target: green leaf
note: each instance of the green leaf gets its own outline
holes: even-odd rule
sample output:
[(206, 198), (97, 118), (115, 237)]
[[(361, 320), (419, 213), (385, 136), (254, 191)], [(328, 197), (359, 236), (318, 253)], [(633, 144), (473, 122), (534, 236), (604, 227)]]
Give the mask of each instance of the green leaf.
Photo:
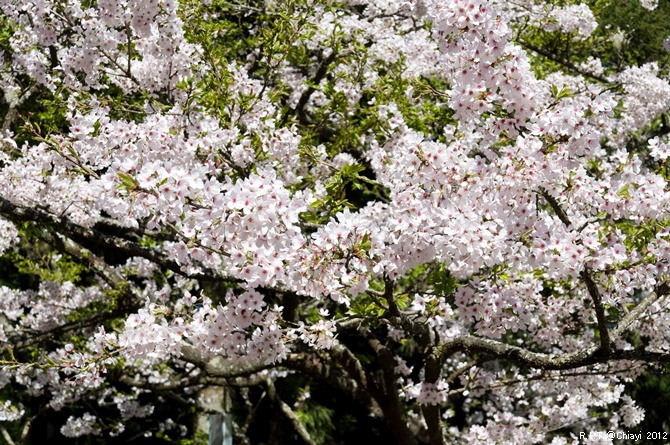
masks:
[(138, 185), (138, 183), (134, 178), (127, 174), (122, 172), (117, 172), (117, 175), (121, 181), (121, 187), (130, 191), (137, 189)]
[(565, 88), (561, 89), (556, 97), (557, 100), (561, 100), (563, 98), (568, 97), (572, 97), (574, 96), (569, 88)]
[(617, 196), (623, 197), (629, 199), (631, 198), (631, 196), (628, 190), (629, 190), (629, 188), (630, 184), (626, 184), (625, 186), (620, 189), (617, 193)]
[(363, 237), (360, 243), (360, 249), (364, 251), (368, 251), (371, 247), (371, 243), (369, 237), (369, 232), (366, 232)]

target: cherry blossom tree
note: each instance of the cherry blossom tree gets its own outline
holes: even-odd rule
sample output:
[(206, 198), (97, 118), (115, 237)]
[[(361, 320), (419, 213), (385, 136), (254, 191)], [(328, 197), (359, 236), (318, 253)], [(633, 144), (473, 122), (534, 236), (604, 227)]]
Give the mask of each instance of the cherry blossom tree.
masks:
[[(664, 50), (641, 62), (626, 57), (627, 31), (605, 22), (603, 1), (355, 0), (224, 1), (220, 0), (1, 0), (0, 80), (4, 94), (0, 159), (0, 249), (4, 274), (0, 289), (0, 419), (5, 442), (25, 444), (47, 418), (67, 437), (99, 436), (109, 443), (150, 437), (174, 443), (193, 434), (190, 414), (205, 388), (225, 388), (226, 410), (237, 443), (261, 443), (269, 439), (255, 429), (260, 405), (277, 413), (274, 433), (288, 442), (337, 443), (347, 433), (326, 428), (328, 422), (399, 444), (613, 443), (602, 431), (634, 431), (645, 415), (627, 389), (636, 379), (670, 361), (670, 190), (668, 183), (670, 85)], [(659, 2), (643, 1), (637, 6), (652, 16)], [(336, 409), (345, 406), (354, 414), (347, 419)]]

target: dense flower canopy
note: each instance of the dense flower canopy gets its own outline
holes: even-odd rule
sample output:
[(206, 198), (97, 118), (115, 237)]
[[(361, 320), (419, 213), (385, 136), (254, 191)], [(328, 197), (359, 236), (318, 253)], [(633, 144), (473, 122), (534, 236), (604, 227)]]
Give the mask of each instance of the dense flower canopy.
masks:
[[(645, 416), (625, 386), (670, 360), (670, 284), (670, 189), (668, 181), (670, 86), (663, 48), (633, 58), (626, 31), (604, 22), (611, 2), (466, 0), (229, 2), (217, 0), (1, 0), (0, 79), (4, 96), (0, 159), (0, 251), (8, 278), (0, 280), (1, 421), (12, 422), (23, 441), (41, 418), (62, 419), (59, 432), (68, 437), (98, 435), (125, 443), (138, 432), (123, 430), (133, 424), (145, 434), (175, 441), (192, 433), (188, 418), (159, 409), (166, 397), (194, 406), (203, 387), (225, 387), (231, 397), (234, 435), (242, 443), (263, 442), (250, 431), (257, 403), (267, 394), (286, 421), (285, 437), (310, 443), (344, 440), (305, 421), (321, 402), (310, 402), (310, 388), (325, 387), (358, 407), (351, 429), (379, 425), (379, 436), (400, 444), (613, 443), (599, 431), (633, 429)], [(652, 17), (658, 2), (646, 1), (636, 6)]]

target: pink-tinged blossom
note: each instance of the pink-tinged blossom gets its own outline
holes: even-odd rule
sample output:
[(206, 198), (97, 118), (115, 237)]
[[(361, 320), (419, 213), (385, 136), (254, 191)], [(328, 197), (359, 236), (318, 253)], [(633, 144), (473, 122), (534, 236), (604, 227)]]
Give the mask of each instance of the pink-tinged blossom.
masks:
[(86, 413), (80, 417), (70, 416), (67, 420), (66, 424), (61, 427), (60, 431), (65, 437), (74, 438), (94, 434), (99, 434), (99, 427), (97, 424), (97, 418), (93, 415), (89, 413)]
[(418, 404), (423, 405), (439, 405), (447, 400), (449, 385), (441, 379), (434, 383), (423, 382), (411, 385), (405, 388), (405, 397), (409, 400), (415, 399)]
[(9, 422), (18, 420), (24, 415), (25, 411), (19, 406), (14, 405), (9, 399), (5, 401), (0, 403), (0, 421), (5, 422), (9, 421)]
[(623, 98), (626, 111), (623, 115), (620, 124), (617, 139), (641, 129), (648, 123), (670, 107), (670, 84), (667, 79), (659, 77), (659, 66), (653, 61), (639, 67), (633, 66), (614, 76), (613, 80), (620, 82), (625, 86), (626, 94)]
[(621, 399), (623, 402), (621, 409), (619, 411), (619, 415), (622, 419), (623, 425), (627, 428), (632, 428), (638, 425), (644, 418), (644, 409), (637, 406), (635, 402), (630, 396), (624, 395)]
[[(69, 255), (87, 266), (82, 280), (44, 279), (28, 290), (0, 286), (0, 343), (24, 336), (50, 335), (111, 300), (122, 318), (63, 337), (43, 356), (52, 367), (0, 369), (0, 386), (17, 385), (55, 411), (80, 403), (99, 403), (125, 420), (151, 418), (156, 412), (140, 386), (207, 381), (207, 373), (221, 361), (236, 369), (273, 367), (302, 354), (315, 366), (325, 359), (341, 360), (351, 336), (365, 333), (364, 344), (390, 352), (396, 388), (386, 378), (380, 388), (399, 391), (411, 423), (423, 432), (420, 404), (440, 411), (446, 437), (460, 443), (542, 443), (571, 424), (599, 428), (609, 422), (631, 428), (643, 421), (644, 411), (625, 393), (623, 383), (639, 376), (645, 364), (619, 359), (561, 371), (524, 362), (520, 349), (546, 359), (592, 351), (594, 360), (627, 352), (668, 354), (670, 319), (664, 298), (652, 299), (670, 276), (670, 198), (664, 166), (670, 152), (664, 135), (649, 139), (657, 118), (670, 109), (670, 83), (656, 62), (616, 69), (595, 57), (538, 76), (522, 43), (524, 26), (586, 40), (596, 28), (594, 14), (585, 3), (559, 6), (524, 0), (514, 2), (474, 0), (345, 1), (346, 6), (313, 2), (309, 11), (296, 8), (290, 55), (257, 50), (212, 61), (207, 51), (186, 39), (185, 12), (172, 0), (130, 1), (100, 0), (89, 8), (74, 0), (65, 8), (51, 0), (31, 4), (8, 0), (0, 6), (12, 30), (0, 80), (7, 103), (18, 103), (26, 78), (64, 103), (62, 131), (44, 136), (28, 115), (23, 136), (4, 133), (0, 142), (0, 205), (16, 210), (0, 220), (0, 254), (40, 236), (21, 228), (31, 210), (68, 243)], [(61, 431), (67, 438), (99, 433), (122, 434), (125, 426), (87, 414), (70, 417)], [(363, 165), (364, 203), (329, 207), (346, 170)], [(604, 348), (602, 326), (620, 323), (641, 304), (649, 305), (629, 327), (636, 336), (620, 335)], [(362, 392), (377, 373), (349, 369), (366, 365), (354, 350), (343, 373)], [(450, 394), (461, 394), (464, 425), (448, 427)], [(119, 391), (105, 371), (118, 365), (134, 389), (129, 395)], [(7, 400), (0, 408), (0, 420), (18, 420), (24, 408)], [(426, 381), (426, 357), (441, 352), (439, 378)], [(213, 73), (222, 81), (220, 97), (202, 89)], [(258, 375), (267, 383), (287, 375), (275, 369)], [(485, 353), (457, 342), (485, 342)], [(171, 418), (160, 422), (161, 431), (177, 430)], [(628, 149), (634, 135), (648, 151)], [(255, 38), (265, 30), (256, 23), (247, 30)], [(639, 337), (647, 349), (638, 351), (631, 337)], [(64, 258), (54, 254), (48, 264), (58, 266)], [(573, 443), (566, 437), (552, 439), (554, 445)], [(591, 436), (589, 444), (608, 439)], [(182, 395), (193, 396), (191, 383)]]
[(667, 143), (660, 142), (658, 138), (652, 138), (649, 142), (650, 155), (656, 159), (661, 161), (665, 161), (670, 155), (670, 148)]
[[(553, 30), (560, 29), (568, 34), (572, 33), (576, 33), (580, 39), (587, 39), (597, 27), (597, 23), (591, 10), (586, 4), (582, 3), (581, 4), (569, 5), (562, 7), (554, 7), (548, 15), (549, 20), (546, 30)], [(551, 23), (552, 27), (549, 26)]]
[(166, 321), (155, 317), (148, 309), (141, 309), (135, 314), (131, 314), (126, 321), (124, 330), (119, 334), (118, 343), (127, 357), (135, 359), (157, 360), (159, 358), (179, 353), (181, 337), (176, 333), (174, 328), (168, 325)]
[(8, 248), (12, 247), (18, 240), (18, 232), (15, 226), (10, 222), (0, 218), (0, 255), (5, 252)]
[(316, 323), (308, 326), (301, 322), (299, 327), (295, 330), (295, 334), (305, 343), (317, 349), (329, 349), (335, 346), (337, 343), (335, 339), (336, 333), (336, 324), (332, 321), (327, 321), (321, 320)]

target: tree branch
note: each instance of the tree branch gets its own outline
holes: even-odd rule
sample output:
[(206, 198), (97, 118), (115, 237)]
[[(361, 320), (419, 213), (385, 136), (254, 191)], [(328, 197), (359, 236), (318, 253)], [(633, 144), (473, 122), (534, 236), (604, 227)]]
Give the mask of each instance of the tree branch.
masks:
[(287, 418), (302, 440), (309, 445), (316, 445), (316, 442), (311, 437), (309, 433), (298, 417), (288, 405), (276, 394), (276, 390), (274, 384), (270, 379), (266, 379), (266, 385), (268, 389), (268, 395), (271, 400), (278, 404), (281, 411)]
[(89, 267), (108, 284), (114, 289), (130, 295), (136, 303), (141, 301), (141, 296), (135, 287), (131, 285), (127, 278), (122, 277), (118, 272), (101, 258), (95, 255), (89, 250), (59, 233), (50, 234), (47, 230), (42, 230), (39, 236), (46, 242), (52, 245), (62, 252), (69, 254), (78, 262)]
[(289, 355), (288, 359), (281, 363), (285, 367), (305, 374), (334, 388), (346, 395), (351, 399), (361, 404), (368, 412), (370, 416), (377, 418), (383, 418), (383, 410), (367, 389), (362, 387), (357, 381), (350, 376), (350, 373), (335, 365), (333, 359), (325, 360), (316, 356), (310, 356), (302, 353), (298, 354), (294, 353)]
[(623, 351), (617, 350), (603, 351), (600, 346), (587, 348), (574, 352), (555, 355), (543, 353), (537, 353), (521, 347), (507, 344), (496, 340), (468, 335), (455, 338), (444, 344), (439, 348), (440, 356), (444, 359), (457, 352), (490, 354), (495, 357), (509, 359), (523, 365), (545, 370), (566, 370), (601, 363), (626, 360), (640, 360), (650, 363), (670, 363), (670, 353), (652, 352), (641, 350), (633, 350)]
[(394, 294), (394, 287), (392, 279), (385, 275), (384, 280), (384, 289), (383, 298), (387, 301), (388, 305), (389, 314), (393, 317), (399, 317), (400, 313), (399, 309), (395, 301)]
[(618, 338), (642, 315), (645, 310), (651, 306), (654, 302), (670, 293), (670, 285), (666, 282), (665, 282), (656, 287), (655, 291), (646, 296), (641, 302), (620, 320), (616, 328), (612, 330), (611, 334), (612, 342)]
[(3, 438), (7, 443), (9, 445), (16, 445), (15, 443), (8, 432), (4, 426), (0, 425), (0, 434), (1, 432)]
[(322, 59), (317, 70), (308, 87), (301, 95), (295, 108), (301, 123), (308, 125), (312, 123), (305, 114), (305, 108), (311, 96), (317, 89), (312, 85), (318, 85), (328, 72), (328, 68), (332, 62), (336, 59), (337, 55), (336, 51), (332, 50), (330, 54), (324, 59)]
[(352, 378), (356, 380), (359, 385), (362, 389), (367, 389), (368, 382), (366, 374), (361, 363), (351, 351), (341, 343), (337, 342), (335, 346), (330, 350), (333, 356), (344, 368)]
[(593, 279), (590, 272), (590, 269), (587, 265), (581, 273), (582, 278), (586, 285), (589, 294), (594, 304), (599, 332), (600, 340), (600, 347), (605, 354), (609, 354), (611, 350), (610, 341), (605, 312), (602, 302), (602, 298), (597, 285)]
[[(611, 349), (606, 317), (602, 301), (602, 297), (589, 267), (586, 265), (580, 274), (585, 284), (590, 297), (594, 304), (594, 308), (596, 315), (600, 339), (600, 347), (605, 354), (609, 354)], [(572, 224), (567, 214), (555, 198), (544, 189), (540, 189), (540, 193), (549, 204), (566, 227), (570, 228)]]
[(544, 198), (554, 211), (563, 224), (568, 228), (573, 225), (572, 224), (567, 214), (560, 205), (557, 200), (553, 196), (549, 194), (547, 190), (543, 188), (539, 188), (539, 194)]
[(392, 352), (377, 339), (367, 327), (361, 326), (358, 330), (367, 341), (370, 346), (378, 357), (382, 375), (383, 389), (382, 393), (377, 396), (384, 399), (378, 401), (388, 425), (396, 438), (401, 445), (415, 445), (417, 441), (407, 426), (407, 422), (403, 412), (398, 394), (397, 379), (394, 373), (395, 363)]
[(612, 82), (605, 77), (584, 70), (578, 67), (568, 60), (564, 59), (549, 51), (543, 49), (520, 38), (518, 42), (521, 46), (563, 66), (584, 76), (605, 84), (611, 84)]
[[(428, 431), (429, 439), (431, 445), (444, 445), (444, 440), (442, 432), (440, 407), (437, 405), (432, 405), (424, 404), (421, 408), (424, 419), (425, 419)], [(425, 380), (429, 383), (435, 384), (441, 375), (441, 365), (439, 357), (436, 354), (432, 353), (426, 358), (425, 375)]]
[(205, 371), (210, 376), (227, 378), (242, 377), (257, 373), (266, 369), (272, 368), (274, 364), (254, 363), (241, 363), (236, 360), (227, 359), (221, 356), (217, 356), (211, 359), (205, 358), (197, 348), (187, 342), (182, 342), (181, 347), (181, 358), (197, 366)]
[(103, 249), (110, 249), (131, 256), (142, 257), (178, 274), (188, 278), (206, 281), (237, 281), (230, 277), (221, 276), (215, 271), (207, 270), (203, 273), (193, 274), (187, 274), (182, 271), (180, 265), (175, 261), (170, 259), (164, 254), (152, 249), (146, 248), (126, 239), (104, 233), (92, 228), (83, 227), (71, 222), (67, 218), (58, 216), (40, 209), (17, 205), (0, 196), (0, 215), (14, 222), (32, 222), (46, 224), (58, 232), (81, 244), (99, 247)]

